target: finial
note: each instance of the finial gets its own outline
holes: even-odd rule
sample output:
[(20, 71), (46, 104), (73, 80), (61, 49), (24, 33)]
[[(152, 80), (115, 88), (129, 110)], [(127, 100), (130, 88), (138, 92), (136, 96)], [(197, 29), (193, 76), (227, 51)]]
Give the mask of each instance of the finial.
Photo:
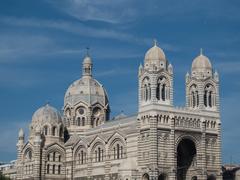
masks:
[(203, 48), (200, 48), (200, 55), (203, 55)]
[(50, 103), (50, 101), (48, 99), (45, 104), (47, 107)]
[(157, 41), (158, 40), (154, 39), (154, 46), (157, 46)]
[(90, 49), (87, 45), (86, 50), (86, 56), (89, 56), (89, 51)]

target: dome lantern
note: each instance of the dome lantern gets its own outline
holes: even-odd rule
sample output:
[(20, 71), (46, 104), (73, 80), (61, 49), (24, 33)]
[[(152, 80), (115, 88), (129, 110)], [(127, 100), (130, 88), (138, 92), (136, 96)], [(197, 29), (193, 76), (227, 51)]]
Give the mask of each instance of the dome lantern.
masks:
[(89, 48), (87, 48), (87, 52), (83, 60), (83, 64), (82, 71), (83, 76), (92, 76), (92, 61), (88, 51), (89, 51)]

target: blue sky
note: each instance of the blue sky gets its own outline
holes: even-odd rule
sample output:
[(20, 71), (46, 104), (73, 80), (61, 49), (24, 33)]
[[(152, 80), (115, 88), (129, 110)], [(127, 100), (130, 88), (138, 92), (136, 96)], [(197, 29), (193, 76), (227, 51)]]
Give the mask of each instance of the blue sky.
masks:
[(21, 126), (27, 131), (32, 115), (36, 109), (43, 105), (48, 101), (54, 106), (61, 110), (65, 91), (72, 82), (80, 77), (82, 59), (85, 53), (85, 47), (89, 46), (94, 65), (94, 76), (104, 85), (108, 92), (113, 116), (123, 111), (128, 115), (137, 113), (137, 74), (138, 66), (143, 60), (145, 52), (151, 47), (155, 37), (158, 41), (159, 45), (164, 51), (169, 61), (174, 65), (174, 105), (183, 107), (185, 103), (185, 73), (190, 70), (192, 61), (199, 53), (199, 49), (203, 48), (204, 52), (210, 59), (214, 68), (219, 72), (221, 81), (221, 112), (223, 132), (223, 163), (229, 163), (231, 155), (234, 163), (240, 163), (240, 143), (239, 139), (240, 113), (239, 109), (240, 103), (240, 50), (240, 0), (229, 1), (225, 0), (170, 0), (166, 1), (154, 0), (147, 1), (139, 0), (90, 0), (1, 0), (0, 5), (0, 124), (0, 161), (8, 161), (16, 158), (16, 152), (15, 147), (17, 139), (18, 130)]

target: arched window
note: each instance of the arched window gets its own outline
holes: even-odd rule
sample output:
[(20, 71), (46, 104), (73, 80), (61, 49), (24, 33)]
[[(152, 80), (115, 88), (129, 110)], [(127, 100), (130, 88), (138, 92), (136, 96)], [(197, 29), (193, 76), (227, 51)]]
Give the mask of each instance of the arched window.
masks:
[(216, 106), (216, 92), (214, 87), (212, 86), (214, 85), (208, 84), (205, 86), (204, 93), (204, 103), (205, 107), (209, 107), (210, 108)]
[(46, 125), (44, 128), (44, 135), (48, 135), (48, 127)]
[(210, 90), (209, 95), (208, 99), (210, 101), (208, 103), (209, 107), (212, 107), (212, 92)]
[(196, 99), (195, 94), (196, 93), (192, 92), (192, 107), (194, 108), (196, 105)]
[(101, 154), (101, 149), (102, 148), (98, 147), (98, 162), (100, 162), (102, 158), (101, 159), (102, 152)]
[(82, 126), (85, 126), (85, 117), (82, 117)]
[(95, 148), (94, 153), (95, 151), (94, 155), (95, 153), (95, 162), (100, 162), (104, 160), (104, 152), (103, 148), (99, 145)]
[(56, 154), (57, 153), (53, 152), (53, 161), (55, 161)]
[(59, 155), (58, 160), (60, 163), (61, 161), (61, 155)]
[(87, 163), (86, 162), (86, 158), (87, 160), (86, 155), (87, 155), (86, 150), (84, 146), (81, 146), (77, 152), (76, 155), (76, 164), (80, 164), (79, 165)]
[(156, 95), (157, 100), (164, 101), (169, 100), (170, 96), (169, 92), (170, 94), (170, 91), (169, 84), (166, 78), (166, 77), (163, 76), (159, 78), (157, 82)]
[(150, 81), (148, 77), (145, 77), (142, 82), (141, 90), (142, 92), (142, 100), (147, 101), (149, 101), (151, 98), (151, 84), (148, 82)]
[(63, 137), (63, 127), (61, 125), (59, 132), (59, 136), (62, 137)]
[(200, 106), (199, 105), (199, 95), (197, 85), (193, 84), (190, 88), (189, 92), (190, 91), (189, 99), (190, 97), (190, 105), (189, 106), (193, 108)]
[(52, 130), (52, 135), (55, 136), (56, 134), (56, 127), (53, 127)]
[(145, 94), (144, 92), (145, 96), (143, 97), (145, 97), (145, 101), (148, 101), (148, 96), (149, 92), (148, 94), (148, 88), (146, 84), (145, 83), (144, 88)]
[(120, 149), (120, 158), (123, 158), (123, 146), (121, 146)]
[(162, 88), (161, 92), (162, 91), (161, 93), (162, 97), (161, 97), (164, 102), (166, 97), (166, 96), (165, 92), (166, 93), (165, 87), (167, 86), (164, 84), (163, 84)]
[(123, 158), (123, 145), (119, 142), (116, 143), (115, 142), (111, 148), (112, 154), (112, 158), (115, 159), (119, 159)]
[(120, 159), (120, 146), (121, 145), (117, 144), (117, 159)]
[(95, 162), (99, 161), (98, 160), (98, 153), (96, 149), (95, 151)]
[(156, 96), (157, 100), (160, 100), (160, 83), (157, 84), (156, 92)]
[(85, 122), (86, 108), (81, 106), (82, 107), (79, 107), (76, 111), (76, 118), (77, 120), (76, 125), (79, 126), (85, 126)]
[(81, 120), (79, 116), (77, 119), (77, 126), (80, 126), (81, 124)]
[(116, 148), (115, 147), (113, 148), (114, 152), (114, 159), (116, 159)]

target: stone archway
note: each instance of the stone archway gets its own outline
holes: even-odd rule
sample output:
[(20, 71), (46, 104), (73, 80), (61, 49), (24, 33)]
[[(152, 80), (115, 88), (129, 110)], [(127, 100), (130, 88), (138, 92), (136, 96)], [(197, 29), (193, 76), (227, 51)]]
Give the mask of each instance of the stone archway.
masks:
[(177, 149), (177, 180), (186, 180), (186, 178), (189, 168), (195, 163), (196, 155), (196, 148), (195, 144), (192, 140), (185, 138), (179, 142)]
[(158, 180), (166, 180), (167, 178), (166, 174), (163, 173), (158, 176)]
[(207, 180), (216, 180), (216, 177), (213, 175), (211, 175), (207, 177)]
[(146, 173), (142, 176), (142, 180), (149, 180), (150, 179), (148, 174)]

